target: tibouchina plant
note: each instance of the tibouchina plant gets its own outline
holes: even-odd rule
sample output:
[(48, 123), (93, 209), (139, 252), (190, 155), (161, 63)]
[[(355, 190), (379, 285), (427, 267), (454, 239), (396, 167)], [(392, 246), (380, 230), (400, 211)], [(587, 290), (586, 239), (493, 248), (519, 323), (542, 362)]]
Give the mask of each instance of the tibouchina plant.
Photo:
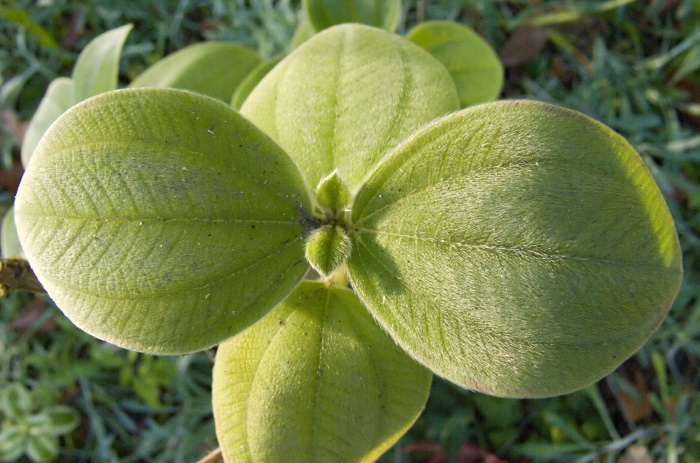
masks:
[[(624, 139), (599, 123), (579, 113), (532, 101), (501, 101), (462, 109), (453, 78), (438, 60), (408, 39), (366, 25), (341, 25), (320, 32), (280, 62), (253, 90), (238, 113), (218, 100), (182, 90), (148, 88), (110, 91), (75, 105), (51, 126), (31, 158), (16, 199), (16, 221), (23, 249), (48, 294), (75, 324), (97, 337), (129, 349), (158, 354), (184, 354), (217, 345), (213, 395), (217, 435), (228, 462), (349, 462), (374, 460), (407, 430), (425, 405), (433, 372), (467, 389), (505, 397), (541, 397), (567, 393), (599, 380), (636, 351), (660, 324), (678, 291), (682, 275), (680, 250), (672, 218), (644, 162)], [(312, 266), (321, 277), (304, 280)]]

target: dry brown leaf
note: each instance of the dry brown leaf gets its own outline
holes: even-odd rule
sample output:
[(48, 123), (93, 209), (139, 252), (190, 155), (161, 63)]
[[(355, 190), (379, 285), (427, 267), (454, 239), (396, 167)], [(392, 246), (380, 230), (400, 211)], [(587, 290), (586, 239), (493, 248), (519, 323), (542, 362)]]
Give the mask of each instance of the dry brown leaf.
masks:
[(635, 423), (650, 416), (653, 411), (652, 406), (648, 398), (649, 392), (645, 379), (640, 371), (635, 371), (634, 376), (634, 382), (633, 387), (637, 393), (638, 397), (625, 393), (624, 391), (620, 393), (619, 398), (620, 405), (624, 414), (629, 422)]
[(530, 28), (532, 27), (521, 27), (508, 39), (500, 51), (500, 57), (505, 67), (513, 67), (523, 65), (540, 54), (546, 45), (548, 38), (546, 29), (542, 27)]

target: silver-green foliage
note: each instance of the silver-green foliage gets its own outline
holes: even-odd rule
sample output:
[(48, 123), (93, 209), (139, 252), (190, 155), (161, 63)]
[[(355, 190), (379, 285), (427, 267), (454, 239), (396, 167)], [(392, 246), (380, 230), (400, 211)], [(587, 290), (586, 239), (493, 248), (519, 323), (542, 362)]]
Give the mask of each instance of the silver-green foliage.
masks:
[[(226, 461), (372, 461), (410, 426), (425, 402), (431, 371), (464, 387), (500, 396), (539, 397), (569, 392), (598, 380), (638, 349), (663, 319), (678, 290), (682, 276), (680, 250), (672, 218), (644, 162), (617, 133), (578, 113), (531, 101), (489, 103), (461, 110), (455, 83), (442, 63), (413, 43), (383, 30), (346, 24), (319, 33), (280, 62), (251, 92), (239, 113), (210, 98), (179, 90), (135, 89), (107, 93), (80, 104), (61, 117), (41, 141), (19, 188), (15, 217), (23, 247), (39, 278), (62, 310), (84, 330), (124, 347), (156, 353), (185, 353), (222, 342), (215, 367), (214, 400), (217, 431)], [(310, 264), (327, 277), (302, 283)]]
[(59, 438), (73, 431), (79, 425), (79, 418), (77, 412), (70, 407), (63, 405), (52, 405), (44, 407), (40, 407), (35, 404), (31, 393), (20, 383), (13, 382), (5, 385), (0, 390), (0, 462), (16, 462), (25, 454), (32, 462), (42, 463), (55, 461), (59, 455)]

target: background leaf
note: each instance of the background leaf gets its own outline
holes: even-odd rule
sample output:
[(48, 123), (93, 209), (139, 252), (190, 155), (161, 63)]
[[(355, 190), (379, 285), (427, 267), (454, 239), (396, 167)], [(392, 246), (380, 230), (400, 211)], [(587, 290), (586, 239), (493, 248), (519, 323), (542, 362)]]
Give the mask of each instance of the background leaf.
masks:
[(247, 99), (241, 110), (244, 115), (279, 142), (299, 165), (309, 185), (316, 185), (336, 168), (351, 190), (355, 190), (371, 169), (395, 146), (413, 131), (435, 118), (459, 108), (456, 91), (447, 71), (426, 52), (407, 40), (379, 29), (354, 24), (338, 26), (319, 33), (287, 57), (264, 78)]
[(32, 434), (28, 436), (26, 448), (26, 455), (34, 462), (41, 463), (45, 463), (53, 461), (58, 457), (59, 451), (59, 446), (58, 439), (53, 436), (45, 434)]
[(41, 432), (53, 436), (60, 436), (71, 432), (79, 425), (80, 418), (77, 412), (71, 407), (63, 405), (57, 405), (47, 408), (40, 413), (46, 417), (46, 425), (41, 428)]
[(255, 51), (234, 43), (210, 41), (189, 46), (158, 61), (133, 80), (129, 87), (161, 87), (178, 88), (193, 91), (214, 97), (226, 102), (230, 102), (235, 90), (248, 74), (260, 64), (262, 60)]
[(14, 220), (14, 209), (12, 206), (6, 213), (2, 221), (2, 229), (0, 232), (0, 248), (2, 252), (2, 257), (7, 258), (16, 257), (25, 258), (17, 232)]
[(293, 161), (271, 140), (225, 104), (190, 92), (168, 89), (133, 89), (111, 92), (74, 107), (52, 126), (37, 150), (22, 181), (16, 201), (15, 218), (22, 245), (36, 274), (54, 301), (74, 323), (92, 335), (124, 347), (157, 353), (190, 352), (214, 345), (253, 323), (293, 289), (309, 268), (303, 259), (306, 216), (311, 204), (306, 187)]
[(33, 153), (41, 138), (51, 124), (62, 114), (74, 104), (74, 87), (72, 79), (64, 77), (59, 77), (51, 82), (36, 112), (30, 122), (23, 140), (21, 150), (21, 158), (23, 166), (26, 168)]
[(312, 37), (317, 32), (314, 27), (308, 19), (309, 18), (302, 18), (298, 24), (290, 41), (289, 46), (290, 51), (295, 49)]
[(77, 103), (100, 93), (116, 89), (118, 81), (119, 62), (122, 48), (127, 36), (133, 27), (130, 23), (104, 33), (92, 40), (82, 51), (73, 69), (72, 78), (74, 83), (73, 104)]
[(31, 394), (22, 384), (15, 382), (11, 382), (3, 387), (3, 388), (0, 392), (0, 410), (9, 417), (14, 418), (21, 418), (28, 414), (32, 408)]
[(272, 69), (283, 59), (283, 55), (270, 60), (259, 63), (256, 67), (251, 70), (236, 88), (231, 99), (231, 106), (235, 109), (239, 110), (249, 95), (255, 87), (265, 76)]
[(310, 22), (317, 32), (333, 26), (345, 23), (359, 23), (384, 29), (393, 32), (397, 29), (401, 15), (401, 0), (303, 0), (305, 11)]
[(0, 18), (13, 22), (25, 29), (44, 47), (57, 48), (60, 47), (51, 34), (43, 27), (32, 19), (31, 15), (22, 9), (18, 8), (12, 8), (2, 7), (0, 10)]
[(504, 74), (503, 66), (497, 54), (490, 45), (470, 28), (464, 25), (449, 21), (430, 21), (419, 24), (407, 34), (407, 38), (428, 51), (446, 67), (455, 82), (462, 107), (495, 100), (501, 92), (503, 86)]
[(24, 452), (24, 448), (27, 437), (18, 426), (6, 426), (0, 432), (0, 461), (5, 462), (15, 462), (21, 457)]
[(226, 462), (367, 462), (374, 461), (408, 429), (423, 408), (430, 386), (430, 373), (410, 359), (380, 328), (351, 291), (317, 282), (303, 282), (290, 297), (254, 326), (219, 347), (214, 370), (213, 401), (217, 432)]
[(510, 101), (482, 105), (442, 118), (418, 132), (385, 159), (360, 190), (352, 210), (354, 241), (348, 271), (355, 290), (380, 323), (411, 355), (438, 374), (462, 386), (495, 395), (537, 397), (567, 393), (598, 380), (635, 352), (658, 326), (675, 298), (682, 278), (681, 255), (674, 225), (660, 192), (640, 157), (623, 139), (608, 128), (580, 114), (541, 103)]

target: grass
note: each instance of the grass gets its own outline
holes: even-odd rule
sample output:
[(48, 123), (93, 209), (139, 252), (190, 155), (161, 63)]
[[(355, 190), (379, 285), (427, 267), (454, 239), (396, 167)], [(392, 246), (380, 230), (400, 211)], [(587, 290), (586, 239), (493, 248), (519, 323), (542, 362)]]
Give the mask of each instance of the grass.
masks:
[[(436, 378), (424, 415), (381, 461), (392, 463), (502, 461), (525, 462), (700, 462), (700, 191), (700, 3), (696, 0), (526, 1), (416, 0), (404, 3), (403, 33), (417, 22), (433, 18), (456, 20), (473, 26), (498, 50), (510, 50), (504, 98), (523, 97), (553, 102), (583, 112), (613, 127), (628, 139), (641, 154), (661, 187), (676, 221), (684, 253), (685, 282), (671, 312), (652, 339), (635, 356), (598, 384), (568, 396), (542, 400), (507, 400), (471, 393)], [(17, 293), (0, 300), (0, 385), (17, 381), (30, 388), (40, 407), (63, 403), (77, 410), (82, 419), (76, 430), (61, 438), (61, 462), (194, 462), (216, 447), (210, 406), (211, 356), (204, 353), (178, 357), (154, 357), (128, 352), (97, 341), (75, 328), (48, 299)], [(0, 210), (11, 205), (18, 175), (19, 132), (36, 108), (50, 79), (69, 73), (80, 50), (95, 35), (128, 22), (136, 24), (126, 46), (122, 66), (124, 83), (165, 54), (202, 40), (235, 40), (258, 50), (267, 58), (283, 51), (297, 24), (299, 2), (262, 0), (165, 0), (109, 2), (100, 0), (82, 2), (17, 0), (0, 10), (0, 105), (4, 122), (0, 136)]]

